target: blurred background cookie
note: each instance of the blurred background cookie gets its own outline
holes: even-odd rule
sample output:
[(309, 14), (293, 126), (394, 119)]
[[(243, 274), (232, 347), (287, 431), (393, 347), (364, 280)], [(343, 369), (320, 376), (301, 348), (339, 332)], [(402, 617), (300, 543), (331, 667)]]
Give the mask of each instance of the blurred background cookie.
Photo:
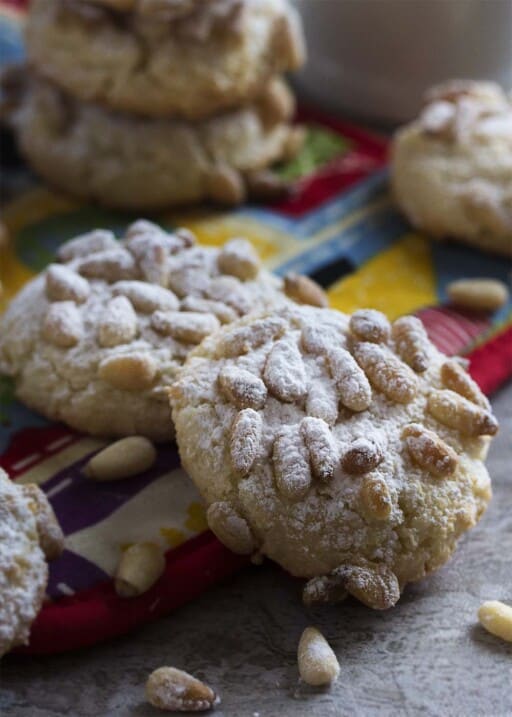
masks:
[[(301, 130), (288, 124), (295, 107), (293, 97), (281, 80), (273, 81), (254, 104), (197, 122), (174, 119), (149, 119), (110, 111), (96, 104), (84, 103), (63, 92), (57, 86), (35, 78), (27, 78), (25, 92), (18, 92), (18, 107), (10, 112), (10, 121), (16, 132), (20, 149), (33, 168), (51, 184), (84, 199), (119, 208), (145, 210), (204, 200), (211, 200), (230, 205), (241, 203), (248, 195), (265, 189), (260, 172), (274, 162), (293, 156), (302, 143)], [(288, 188), (276, 179), (274, 189), (278, 194)]]
[(398, 131), (393, 141), (391, 173), (393, 192), (399, 206), (413, 225), (436, 238), (446, 237), (471, 244), (485, 250), (512, 256), (512, 104), (500, 87), (492, 83), (462, 80), (449, 82), (431, 89), (425, 96), (425, 104), (418, 118)]
[(2, 116), (17, 136), (22, 153), (34, 170), (51, 184), (82, 199), (129, 210), (146, 210), (208, 200), (229, 205), (239, 204), (247, 198), (276, 199), (288, 193), (292, 181), (265, 172), (273, 164), (294, 157), (302, 145), (303, 131), (290, 125), (295, 109), (294, 98), (281, 75), (300, 66), (306, 57), (299, 15), (287, 0), (144, 0), (129, 2), (109, 0), (37, 0), (30, 5), (26, 26), (27, 68), (5, 74), (2, 84)]
[(97, 102), (118, 110), (153, 117), (179, 116), (191, 120), (201, 119), (228, 109), (251, 103), (273, 76), (298, 68), (304, 60), (305, 52), (301, 26), (296, 12), (286, 0), (192, 0), (188, 2), (163, 0), (144, 0), (137, 2), (111, 2), (104, 0), (94, 3), (75, 0), (34, 0), (26, 27), (27, 55), (38, 72), (81, 100)]

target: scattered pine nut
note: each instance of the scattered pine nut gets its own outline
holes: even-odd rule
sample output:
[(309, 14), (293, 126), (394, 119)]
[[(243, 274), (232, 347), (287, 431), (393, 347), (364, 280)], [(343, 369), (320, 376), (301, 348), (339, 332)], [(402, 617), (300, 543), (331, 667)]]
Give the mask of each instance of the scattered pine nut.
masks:
[(509, 300), (509, 290), (505, 283), (495, 279), (475, 278), (473, 279), (463, 279), (452, 282), (447, 286), (447, 293), (450, 300), (456, 305), (465, 308), (476, 310), (492, 312), (502, 307)]
[(138, 596), (148, 591), (163, 574), (165, 567), (165, 559), (159, 546), (153, 543), (135, 543), (124, 551), (117, 569), (115, 580), (116, 593), (121, 597), (129, 598)]
[(115, 442), (104, 449), (91, 458), (84, 468), (85, 475), (97, 481), (106, 481), (124, 479), (145, 472), (154, 464), (157, 455), (155, 447), (147, 438), (139, 436), (131, 436)]
[(497, 601), (486, 601), (480, 607), (478, 611), (478, 618), (482, 626), (490, 633), (508, 642), (512, 642), (512, 607), (501, 602)]
[(160, 667), (151, 673), (146, 684), (146, 697), (149, 703), (153, 706), (166, 711), (196, 712), (209, 710), (220, 703), (220, 699), (210, 687), (186, 672), (172, 667)]
[(321, 633), (315, 627), (308, 627), (304, 631), (301, 637), (298, 648), (298, 666), (301, 679), (306, 683), (313, 686), (324, 686), (329, 684), (336, 679), (339, 673), (340, 669), (338, 661), (333, 651)]

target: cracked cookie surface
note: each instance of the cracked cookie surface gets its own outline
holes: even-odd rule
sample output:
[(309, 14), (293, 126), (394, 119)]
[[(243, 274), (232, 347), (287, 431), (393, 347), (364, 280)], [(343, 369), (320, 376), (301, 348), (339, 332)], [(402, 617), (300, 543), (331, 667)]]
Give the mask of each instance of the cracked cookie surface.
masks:
[(295, 575), (311, 579), (304, 593), (305, 602), (335, 600), (350, 593), (372, 607), (383, 610), (396, 602), (404, 586), (440, 567), (452, 554), (458, 538), (478, 521), (491, 496), (490, 480), (483, 463), (489, 438), (498, 428), (487, 401), (458, 361), (445, 357), (431, 344), (419, 319), (404, 316), (391, 325), (379, 311), (363, 310), (350, 317), (329, 309), (293, 307), (246, 318), (203, 341), (190, 355), (170, 393), (181, 460), (209, 505), (207, 516), (211, 530), (234, 552), (267, 555)]
[(149, 117), (180, 117), (194, 121), (254, 101), (272, 76), (298, 68), (304, 60), (304, 42), (297, 12), (284, 0), (199, 0), (172, 2), (157, 0), (141, 0), (137, 2), (102, 2), (90, 3), (67, 0), (35, 0), (31, 6), (26, 29), (26, 41), (29, 58), (41, 74), (81, 100), (101, 103), (113, 109)]
[(512, 257), (512, 104), (503, 91), (493, 83), (465, 81), (451, 81), (431, 89), (425, 97), (425, 106), (417, 119), (397, 132), (393, 142), (391, 178), (396, 201), (413, 225), (436, 238), (451, 238), (477, 246), (482, 249)]
[(75, 196), (111, 207), (147, 210), (207, 200), (229, 205), (241, 204), (249, 193), (264, 192), (266, 168), (276, 161), (292, 157), (302, 146), (302, 129), (288, 124), (294, 109), (293, 97), (281, 80), (274, 81), (259, 99), (259, 103), (193, 123), (170, 119), (148, 119), (112, 112), (92, 103), (83, 103), (61, 92), (56, 86), (33, 77), (24, 77), (20, 71), (20, 88), (9, 116), (21, 151), (36, 171), (50, 183)]
[(234, 238), (221, 249), (197, 246), (193, 233), (184, 230), (168, 233), (148, 221), (140, 220), (129, 227), (124, 238), (118, 241), (111, 231), (96, 230), (61, 245), (56, 262), (23, 288), (0, 319), (0, 371), (14, 378), (17, 396), (30, 407), (52, 419), (62, 421), (76, 429), (96, 435), (117, 436), (140, 434), (156, 440), (169, 440), (172, 436), (167, 389), (190, 350), (211, 332), (259, 307), (276, 307), (288, 301), (282, 290), (282, 281), (261, 268), (258, 256), (248, 241)]
[(25, 644), (28, 640), (30, 628), (42, 605), (48, 577), (47, 560), (58, 557), (63, 547), (63, 536), (52, 509), (42, 491), (35, 485), (16, 485), (0, 467), (0, 657), (17, 645)]

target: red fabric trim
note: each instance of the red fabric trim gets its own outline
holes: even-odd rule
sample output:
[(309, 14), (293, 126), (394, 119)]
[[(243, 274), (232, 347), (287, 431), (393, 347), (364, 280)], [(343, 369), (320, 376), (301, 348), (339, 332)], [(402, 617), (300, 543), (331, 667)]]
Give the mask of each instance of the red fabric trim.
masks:
[(470, 363), (470, 372), (475, 381), (479, 384), (483, 392), (489, 395), (502, 386), (506, 381), (512, 377), (512, 325), (482, 345), (474, 349), (468, 356)]
[[(60, 451), (64, 445), (68, 446), (79, 440), (80, 436), (62, 424), (53, 424), (47, 427), (24, 429), (16, 433), (6, 451), (0, 457), (0, 465), (10, 476), (14, 480), (29, 468), (33, 468), (38, 463), (46, 459), (51, 455)], [(33, 460), (27, 463), (27, 457), (33, 457)], [(27, 451), (27, 446), (31, 447)]]
[(316, 208), (386, 166), (388, 155), (389, 139), (325, 114), (320, 110), (301, 105), (298, 110), (297, 118), (298, 122), (313, 123), (326, 127), (352, 141), (353, 145), (344, 156), (334, 158), (311, 175), (298, 181), (295, 193), (289, 198), (271, 206), (274, 211), (293, 217), (299, 217)]
[(34, 654), (49, 654), (63, 652), (93, 645), (132, 630), (138, 626), (158, 618), (192, 600), (213, 585), (223, 580), (248, 563), (247, 557), (235, 555), (226, 548), (208, 531), (166, 553), (166, 569), (164, 575), (148, 592), (137, 598), (123, 599), (116, 595), (112, 581), (105, 581), (75, 597), (61, 598), (58, 602), (46, 604), (32, 627), (30, 645), (16, 651)]
[(17, 8), (24, 9), (28, 4), (29, 0), (1, 0), (0, 2), (0, 6), (2, 5), (11, 6)]

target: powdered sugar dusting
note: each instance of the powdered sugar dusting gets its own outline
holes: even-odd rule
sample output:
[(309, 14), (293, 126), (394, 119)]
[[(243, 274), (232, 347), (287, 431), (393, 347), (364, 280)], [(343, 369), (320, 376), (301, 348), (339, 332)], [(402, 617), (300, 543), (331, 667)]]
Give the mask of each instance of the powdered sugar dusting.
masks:
[(413, 316), (407, 316), (397, 319), (393, 324), (392, 331), (397, 352), (401, 357), (414, 371), (421, 372), (425, 371), (428, 365), (430, 348), (431, 344), (425, 329), (421, 320)]
[(35, 516), (29, 508), (29, 501), (24, 495), (21, 488), (12, 483), (0, 468), (0, 593), (2, 597), (0, 601), (0, 656), (16, 645), (27, 641), (31, 624), (41, 607), (47, 580), (47, 568), (43, 553), (40, 547)]
[(98, 328), (98, 341), (101, 346), (106, 347), (111, 347), (130, 342), (136, 337), (138, 325), (136, 313), (129, 299), (124, 296), (115, 296), (106, 304), (104, 313), (100, 320)]
[(74, 346), (80, 341), (83, 333), (83, 326), (82, 317), (75, 304), (70, 301), (62, 301), (51, 304), (44, 318), (42, 329), (42, 333), (46, 340), (58, 347), (67, 348)]
[(89, 282), (67, 267), (59, 264), (52, 264), (47, 268), (46, 275), (46, 292), (47, 296), (50, 301), (70, 300), (79, 303), (86, 301), (90, 292)]
[(312, 469), (318, 479), (322, 481), (327, 481), (331, 480), (337, 467), (339, 458), (337, 445), (327, 423), (319, 418), (306, 416), (301, 422), (300, 428), (304, 441), (309, 452), (309, 456)]
[(261, 379), (252, 373), (236, 366), (226, 366), (219, 372), (219, 386), (226, 396), (230, 400), (239, 408), (251, 408), (258, 409), (264, 407), (267, 396), (267, 388)]
[(370, 405), (372, 396), (370, 386), (365, 374), (359, 367), (350, 353), (344, 349), (334, 347), (328, 350), (327, 358), (332, 376), (335, 382), (342, 403), (348, 408), (355, 411), (361, 411), (366, 409)]
[(273, 448), (273, 464), (277, 490), (285, 497), (293, 502), (305, 496), (312, 482), (312, 478), (308, 450), (305, 443), (305, 438), (298, 425), (283, 427), (276, 437)]
[(307, 415), (318, 418), (323, 419), (327, 424), (332, 425), (336, 422), (338, 415), (338, 396), (333, 382), (324, 379), (323, 381), (318, 380), (310, 383), (307, 399), (306, 408)]
[(295, 344), (281, 339), (273, 345), (268, 355), (263, 375), (264, 380), (270, 392), (282, 401), (291, 402), (301, 398), (305, 395), (308, 387), (304, 365), (299, 351)]
[(115, 248), (90, 254), (78, 260), (74, 268), (84, 276), (95, 279), (102, 279), (109, 282), (125, 279), (137, 278), (139, 273), (133, 256), (126, 250), (118, 246)]
[(387, 347), (368, 342), (362, 342), (355, 345), (354, 350), (354, 355), (357, 361), (364, 370), (370, 381), (375, 387), (390, 399), (402, 403), (406, 403), (412, 400), (416, 394), (417, 386), (416, 378), (409, 368), (392, 353)]
[[(180, 391), (171, 399), (184, 465), (209, 501), (223, 500), (231, 502), (248, 523), (258, 542), (257, 548), (298, 576), (326, 575), (339, 567), (364, 566), (366, 572), (353, 571), (353, 594), (378, 607), (388, 607), (397, 597), (398, 586), (424, 576), (427, 565), (438, 566), (448, 559), (460, 534), (472, 521), (460, 521), (460, 513), (480, 514), (489, 499), (489, 483), (479, 458), (481, 447), (473, 437), (437, 420), (427, 408), (429, 395), (442, 387), (441, 368), (445, 359), (433, 346), (428, 346), (429, 366), (417, 376), (397, 354), (397, 345), (391, 335), (379, 343), (362, 342), (350, 331), (349, 318), (327, 309), (291, 308), (247, 318), (209, 338), (196, 351), (180, 374)], [(243, 371), (262, 380), (269, 390), (264, 404), (251, 410), (262, 418), (257, 453), (251, 457), (251, 469), (234, 476), (224, 458), (238, 406), (215, 378)], [(403, 429), (415, 423), (434, 433), (455, 454), (463, 457), (453, 474), (440, 478), (410, 454)], [(354, 373), (358, 387), (372, 383), (373, 391), (363, 390), (367, 406), (347, 407), (342, 397), (352, 390)], [(269, 382), (268, 365), (276, 349), (286, 358), (278, 357), (278, 390), (274, 374)], [(337, 345), (322, 343), (322, 329), (330, 336), (337, 336)], [(295, 395), (282, 387), (298, 385)], [(478, 489), (473, 476), (479, 475)]]
[(239, 412), (235, 420), (231, 431), (230, 444), (231, 459), (234, 470), (241, 475), (246, 475), (251, 469), (254, 462), (260, 451), (263, 427), (261, 415), (249, 407)]
[(90, 254), (108, 250), (114, 250), (118, 248), (118, 243), (114, 235), (111, 231), (98, 229), (92, 231), (72, 239), (61, 246), (57, 252), (58, 259), (63, 262), (69, 262), (80, 257), (85, 257)]
[(120, 295), (127, 297), (131, 302), (136, 310), (142, 313), (152, 313), (158, 310), (176, 310), (179, 306), (179, 301), (174, 293), (168, 289), (141, 281), (119, 281), (112, 287), (112, 291), (115, 296)]
[(374, 342), (378, 343), (387, 341), (390, 334), (390, 325), (388, 319), (383, 313), (373, 309), (362, 309), (354, 313), (350, 319), (350, 328), (353, 334), (360, 340)]
[(234, 322), (238, 317), (237, 312), (229, 306), (220, 301), (211, 300), (193, 296), (188, 296), (181, 301), (181, 310), (195, 312), (210, 313), (216, 316), (222, 324)]

